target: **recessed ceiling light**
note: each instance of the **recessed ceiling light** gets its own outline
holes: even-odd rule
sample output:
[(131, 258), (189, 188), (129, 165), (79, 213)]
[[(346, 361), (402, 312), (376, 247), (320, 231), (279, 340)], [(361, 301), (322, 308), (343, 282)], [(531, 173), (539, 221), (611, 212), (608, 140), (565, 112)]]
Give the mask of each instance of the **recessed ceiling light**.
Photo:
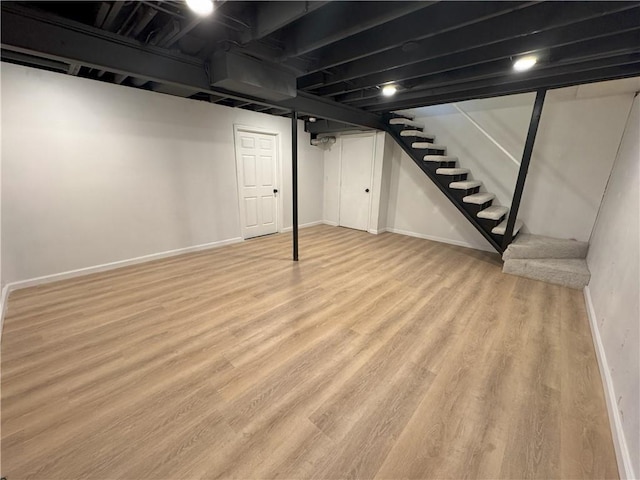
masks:
[(211, 0), (185, 0), (190, 9), (197, 14), (202, 16), (206, 16), (212, 13), (214, 8), (213, 1)]
[(309, 122), (313, 123), (317, 121), (316, 117), (309, 117), (308, 120)]
[(387, 97), (392, 96), (397, 92), (397, 88), (396, 85), (390, 84), (386, 85), (382, 88), (382, 94)]
[(518, 59), (514, 62), (513, 66), (514, 70), (519, 71), (525, 71), (531, 69), (536, 63), (538, 59), (534, 56), (526, 56)]

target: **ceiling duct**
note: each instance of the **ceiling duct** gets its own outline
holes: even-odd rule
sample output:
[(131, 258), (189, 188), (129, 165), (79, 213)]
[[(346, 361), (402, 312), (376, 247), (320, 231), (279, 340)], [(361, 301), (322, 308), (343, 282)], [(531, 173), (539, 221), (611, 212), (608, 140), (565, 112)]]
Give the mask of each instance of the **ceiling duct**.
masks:
[(213, 55), (211, 63), (211, 86), (221, 88), (234, 92), (268, 100), (279, 101), (290, 99), (296, 97), (296, 79), (294, 74), (275, 65), (249, 57), (232, 52), (220, 51)]

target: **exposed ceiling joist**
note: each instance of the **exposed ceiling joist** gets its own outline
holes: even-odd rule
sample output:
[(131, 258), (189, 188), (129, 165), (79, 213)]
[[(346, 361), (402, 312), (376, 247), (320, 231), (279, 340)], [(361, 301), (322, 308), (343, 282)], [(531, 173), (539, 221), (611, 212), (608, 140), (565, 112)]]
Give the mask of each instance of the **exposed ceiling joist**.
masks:
[(351, 2), (341, 2), (331, 2), (325, 7), (305, 16), (282, 31), (288, 43), (280, 60), (304, 54), (363, 31), (420, 9), (432, 2), (407, 1), (389, 2), (373, 1)]
[(575, 44), (576, 49), (581, 49), (582, 42), (594, 39), (604, 39), (612, 34), (626, 32), (639, 27), (640, 7), (595, 19), (585, 20), (564, 28), (557, 28), (522, 37), (512, 38), (485, 46), (480, 46), (399, 68), (381, 72), (345, 83), (332, 85), (318, 90), (316, 94), (332, 96), (379, 85), (391, 81), (397, 81), (407, 85), (423, 82), (429, 76), (511, 57), (534, 50), (543, 46), (547, 49), (566, 45)]
[(31, 11), (22, 11), (19, 15), (15, 8), (3, 7), (1, 19), (2, 35), (2, 48), (13, 51), (68, 63), (74, 63), (119, 74), (133, 76), (161, 83), (183, 87), (214, 95), (219, 94), (234, 100), (245, 100), (255, 104), (269, 106), (284, 110), (288, 109), (337, 121), (379, 129), (383, 126), (382, 117), (325, 99), (301, 92), (293, 99), (282, 101), (267, 101), (211, 88), (204, 63), (197, 59), (171, 53), (159, 48), (146, 45), (75, 22), (49, 16), (41, 16)]
[[(499, 76), (494, 76), (471, 82), (450, 83), (439, 87), (408, 92), (397, 96), (391, 102), (413, 99), (419, 102), (426, 97), (437, 96), (467, 90), (471, 88), (479, 88), (500, 85), (518, 84), (523, 81), (532, 80), (537, 80), (566, 74), (597, 70), (631, 63), (640, 62), (640, 54), (633, 53), (611, 56), (607, 55), (603, 58), (587, 61), (565, 64), (538, 69), (516, 75), (510, 72)], [(353, 104), (360, 108), (379, 105), (384, 106), (387, 101), (375, 98), (362, 100)], [(640, 51), (640, 45), (637, 45), (636, 51)]]
[[(311, 54), (317, 59), (308, 70), (309, 73), (327, 69), (334, 66), (353, 61), (387, 50), (407, 44), (405, 48), (418, 48), (416, 41), (434, 36), (447, 31), (520, 9), (538, 2), (508, 2), (504, 1), (497, 4), (485, 2), (456, 2), (458, 7), (453, 12), (447, 2), (441, 2), (431, 6), (423, 8), (410, 14), (361, 33), (323, 49), (317, 50)], [(314, 87), (314, 76), (301, 78), (300, 88)]]
[[(207, 18), (195, 17), (183, 0), (135, 2), (35, 2), (2, 1), (2, 41), (4, 48), (3, 60), (181, 96), (285, 116), (294, 109), (301, 113), (352, 125), (381, 128), (381, 117), (370, 112), (458, 100), (472, 93), (497, 96), (532, 89), (627, 77), (635, 66), (640, 43), (640, 1), (523, 2), (490, 0), (449, 2), (369, 1), (314, 2), (303, 0), (263, 2), (244, 0), (216, 3), (216, 12)], [(536, 55), (538, 63), (530, 72), (515, 74), (512, 68), (514, 59), (522, 55)], [(392, 82), (398, 86), (396, 96), (383, 97), (379, 86)], [(254, 67), (229, 69), (230, 64), (219, 59), (239, 58)], [(8, 58), (20, 53), (22, 60)]]
[[(488, 45), (505, 40), (522, 38), (535, 33), (605, 15), (614, 12), (632, 8), (638, 5), (628, 2), (603, 2), (599, 3), (587, 2), (547, 2), (531, 7), (536, 12), (526, 12), (530, 9), (522, 10), (475, 25), (472, 25), (465, 29), (464, 35), (459, 35), (454, 31), (420, 41), (417, 48), (408, 52), (401, 49), (390, 50), (338, 67), (326, 78), (325, 85), (337, 83), (416, 63), (422, 61), (474, 48), (480, 45)], [(299, 87), (304, 88), (304, 76), (299, 82)], [(477, 61), (483, 61), (480, 56)]]
[(573, 72), (555, 77), (549, 77), (523, 80), (506, 84), (495, 84), (491, 82), (488, 86), (478, 87), (474, 83), (472, 88), (464, 87), (455, 89), (456, 91), (429, 96), (426, 100), (404, 99), (396, 99), (392, 102), (379, 103), (366, 109), (370, 111), (377, 112), (392, 110), (393, 111), (449, 103), (530, 92), (543, 88), (554, 89), (595, 82), (640, 76), (640, 62), (632, 64), (627, 64), (605, 68), (599, 68), (577, 73)]
[(254, 13), (254, 18), (250, 30), (245, 31), (240, 37), (240, 41), (245, 44), (255, 40), (261, 39), (301, 18), (307, 14), (316, 10), (329, 3), (326, 1), (287, 2), (278, 1), (274, 2), (259, 2)]
[[(640, 25), (638, 29), (616, 35), (612, 35), (552, 49), (542, 53), (539, 63), (534, 71), (541, 75), (546, 75), (550, 68), (557, 67), (564, 65), (575, 71), (580, 71), (579, 63), (599, 58), (617, 55), (635, 53), (640, 51)], [(507, 57), (490, 62), (486, 62), (467, 67), (426, 76), (403, 82), (405, 88), (412, 92), (429, 90), (440, 86), (491, 78), (504, 77), (508, 79), (514, 77), (513, 66), (511, 59)], [(339, 96), (336, 100), (347, 103), (368, 104), (364, 100), (369, 99), (369, 104), (376, 103), (379, 93), (376, 88), (369, 91), (358, 91)]]
[(109, 31), (112, 27), (115, 20), (125, 3), (120, 1), (111, 1), (111, 7), (108, 14), (101, 27), (102, 28)]

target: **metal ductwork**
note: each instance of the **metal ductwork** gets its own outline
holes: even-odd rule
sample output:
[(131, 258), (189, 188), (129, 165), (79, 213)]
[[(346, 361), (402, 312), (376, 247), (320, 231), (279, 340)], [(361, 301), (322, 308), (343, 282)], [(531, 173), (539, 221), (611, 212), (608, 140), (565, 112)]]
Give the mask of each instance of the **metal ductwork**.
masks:
[(238, 93), (274, 101), (282, 101), (296, 97), (296, 76), (276, 65), (232, 52), (220, 51), (212, 55), (210, 81), (212, 86)]

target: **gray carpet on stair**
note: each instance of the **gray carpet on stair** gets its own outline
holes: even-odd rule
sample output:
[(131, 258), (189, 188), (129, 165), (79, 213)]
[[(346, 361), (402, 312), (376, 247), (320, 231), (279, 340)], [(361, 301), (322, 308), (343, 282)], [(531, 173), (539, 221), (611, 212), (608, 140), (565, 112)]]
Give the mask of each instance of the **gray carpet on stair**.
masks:
[(559, 239), (550, 237), (522, 233), (509, 245), (503, 255), (503, 260), (518, 259), (585, 259), (589, 247), (588, 243), (574, 240)]
[(503, 266), (503, 272), (509, 274), (521, 276), (554, 284), (561, 285), (576, 289), (581, 289), (589, 283), (590, 273), (585, 259), (554, 259), (510, 259), (506, 260)]

